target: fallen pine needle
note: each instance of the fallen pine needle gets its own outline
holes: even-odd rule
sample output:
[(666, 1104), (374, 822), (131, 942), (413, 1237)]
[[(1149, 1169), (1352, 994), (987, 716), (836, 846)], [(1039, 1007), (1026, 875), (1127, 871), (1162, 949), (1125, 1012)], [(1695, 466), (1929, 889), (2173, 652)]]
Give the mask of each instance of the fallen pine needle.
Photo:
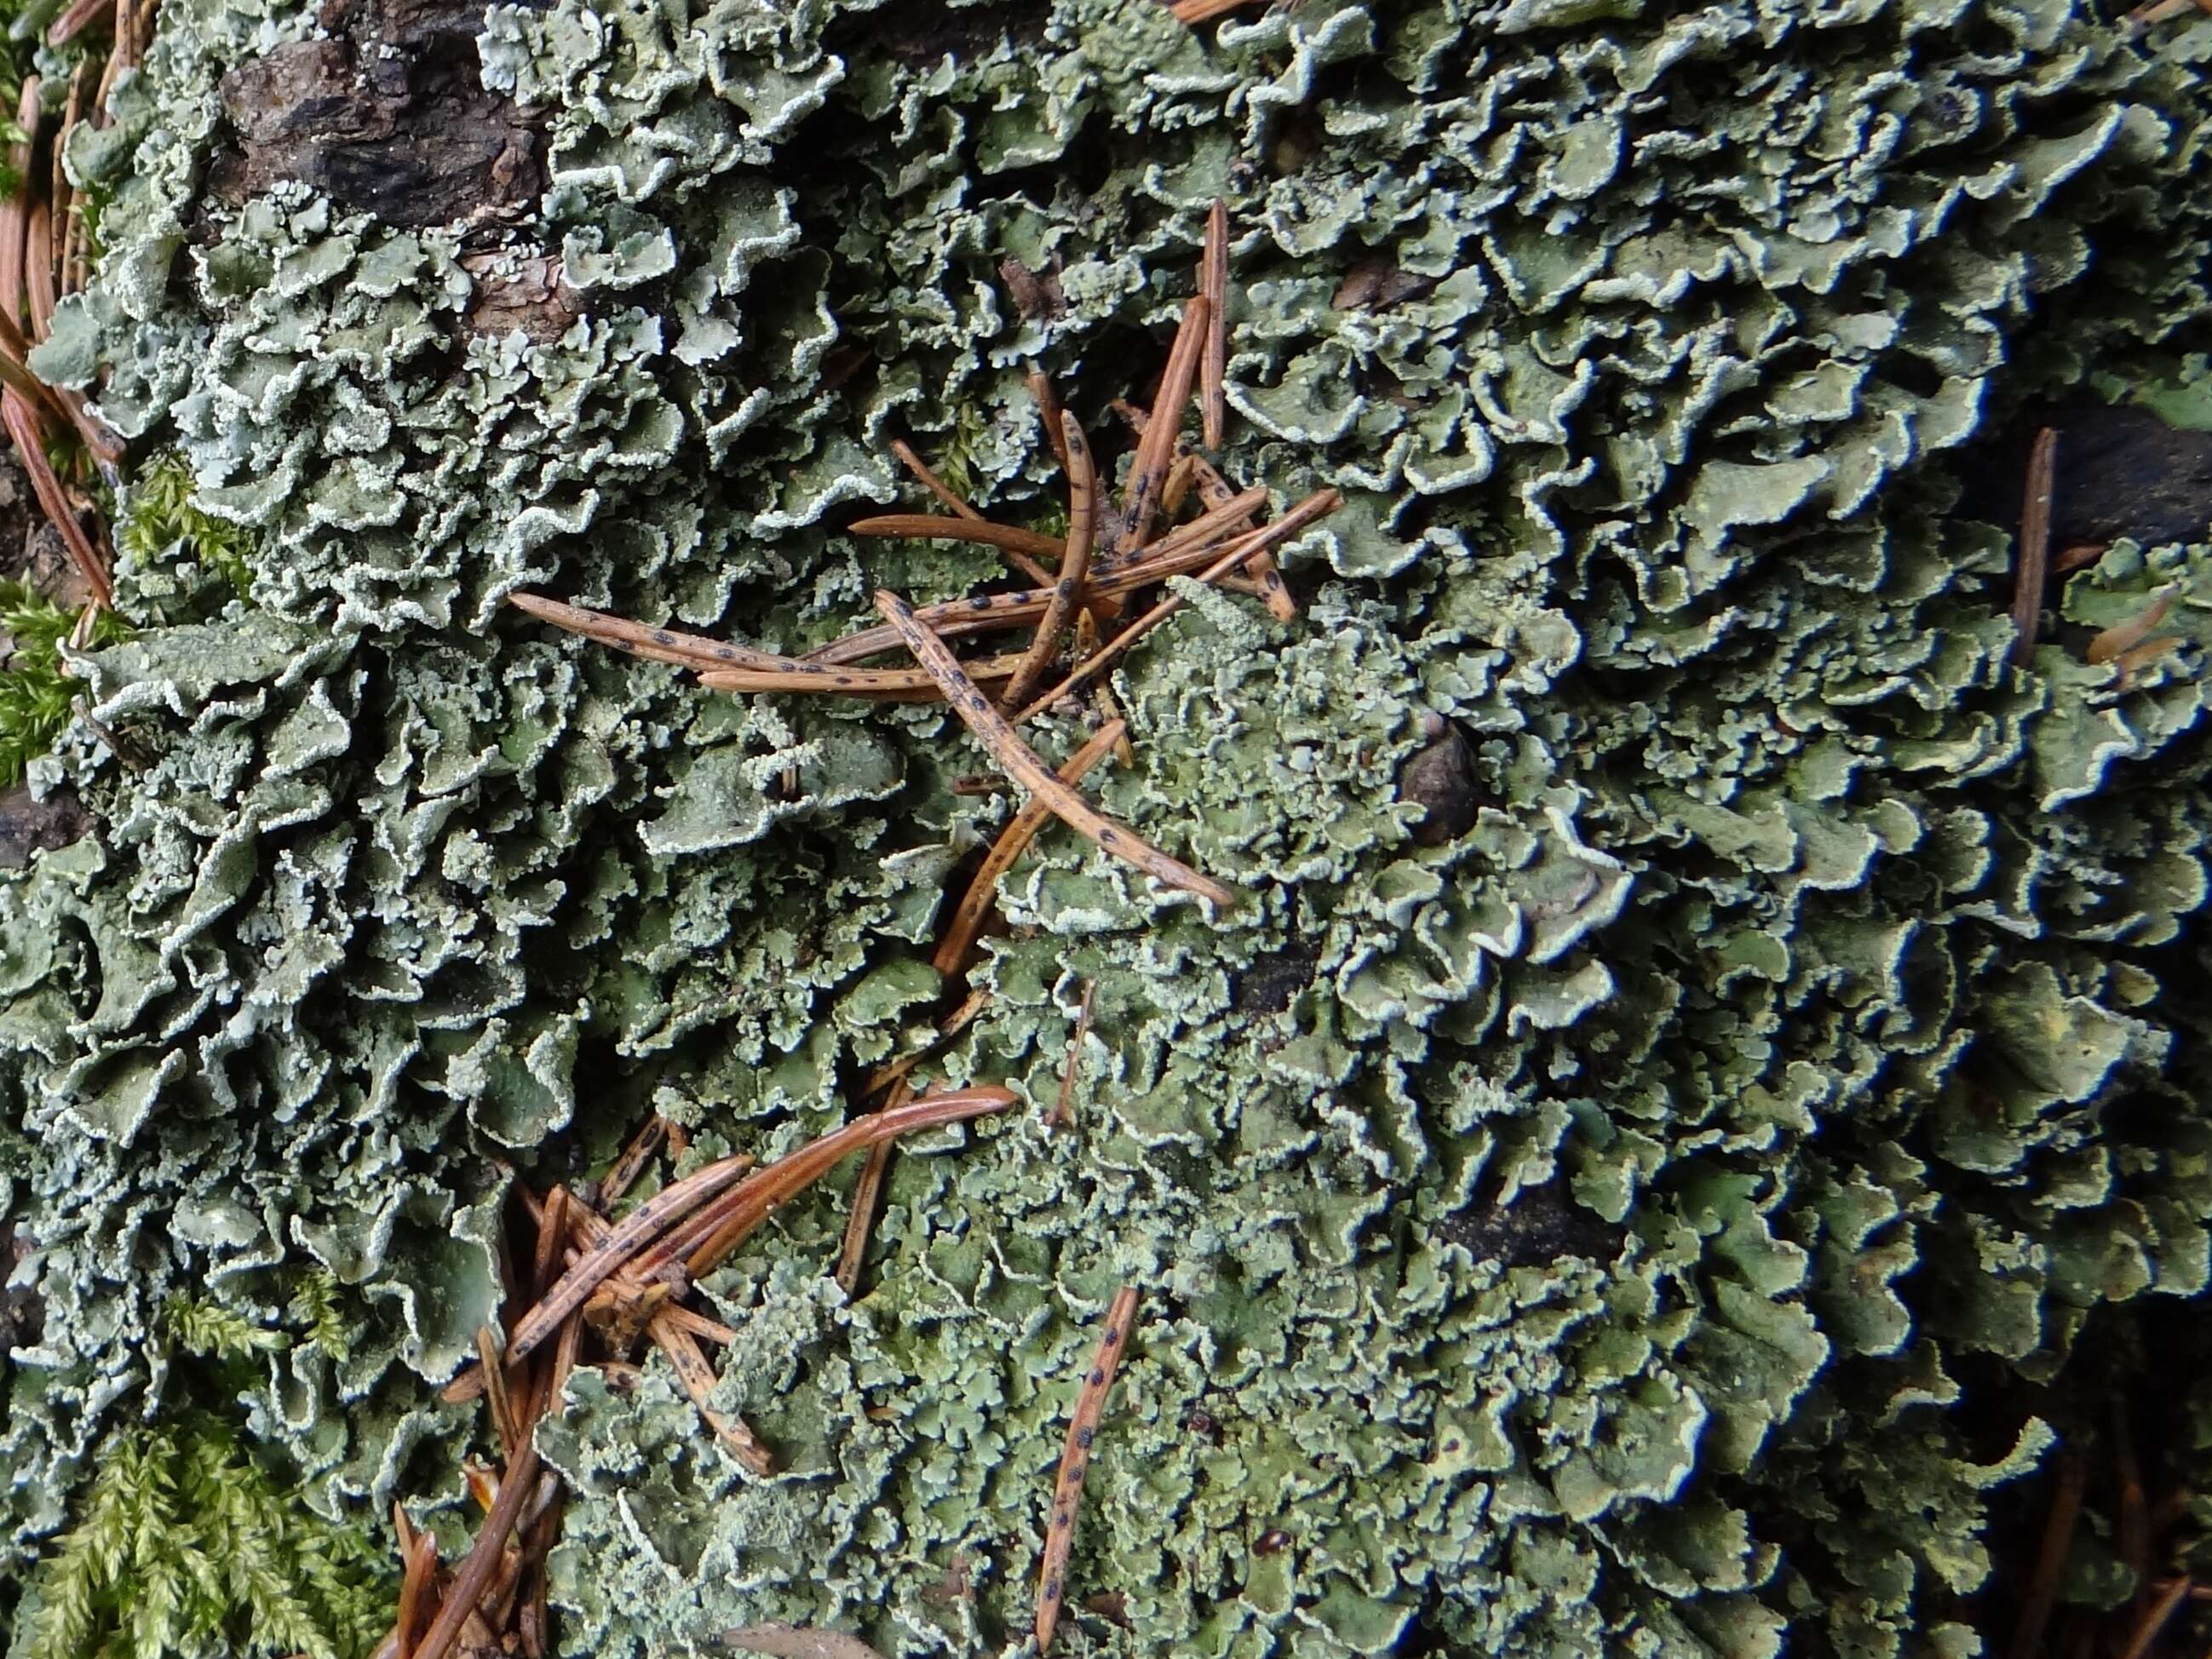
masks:
[(95, 24), (105, 20), (114, 9), (116, 0), (73, 0), (49, 26), (46, 43), (51, 47), (58, 49)]
[(1001, 1111), (1016, 1103), (1016, 1096), (1001, 1086), (979, 1086), (930, 1097), (902, 1107), (862, 1116), (755, 1173), (742, 1184), (725, 1193), (637, 1259), (633, 1270), (644, 1279), (680, 1259), (693, 1280), (704, 1277), (758, 1225), (852, 1152), (920, 1129)]
[(636, 1133), (598, 1185), (594, 1194), (597, 1208), (608, 1211), (623, 1197), (665, 1139), (669, 1121), (656, 1112)]
[(988, 988), (978, 988), (939, 1023), (928, 1042), (898, 1059), (877, 1068), (864, 1082), (860, 1094), (862, 1099), (872, 1099), (884, 1092), (968, 1026), (992, 1000), (993, 994)]
[[(1131, 646), (1182, 608), (1182, 596), (1170, 592), (1096, 653), (1062, 683), (1013, 715), (1014, 724), (1018, 725), (1098, 679)], [(1282, 540), (1341, 506), (1341, 497), (1333, 489), (1325, 489), (1304, 500), (1280, 519), (1234, 543), (1214, 562), (1192, 578), (1201, 584), (1212, 581), (1251, 556), (1253, 553)]]
[(1019, 553), (1048, 563), (1048, 567), (1025, 568), (1040, 584), (1048, 584), (1063, 553), (1062, 544), (1053, 538), (988, 520), (924, 514), (886, 514), (859, 520), (847, 527), (851, 533), (870, 537), (969, 542), (990, 546), (1010, 555)]
[(1054, 449), (1065, 473), (1069, 460), (1060, 422), (1060, 409), (1048, 378), (1041, 369), (1033, 368), (1028, 372), (1027, 385), (1038, 412), (1040, 422), (1048, 441)]
[(1035, 1628), (1037, 1653), (1042, 1656), (1048, 1650), (1060, 1612), (1074, 1530), (1096, 1431), (1137, 1310), (1137, 1287), (1127, 1285), (1119, 1291), (1107, 1315), (1106, 1326), (1075, 1400), (1060, 1459), (1042, 1558)]
[(1072, 1121), (1073, 1103), (1083, 1048), (1091, 1028), (1096, 981), (1085, 981), (1076, 1023), (1070, 1042), (1057, 1100), (1044, 1121), (1047, 1127), (1063, 1127)]
[(2185, 1577), (2171, 1584), (2157, 1600), (2144, 1609), (2119, 1659), (2143, 1659), (2192, 1588), (2192, 1581)]
[[(1052, 812), (1050, 805), (1034, 794), (1017, 811), (996, 839), (959, 903), (933, 959), (934, 969), (949, 980), (964, 975), (984, 919), (995, 902), (998, 882), (1024, 850)], [(1117, 720), (1095, 732), (1056, 772), (1057, 780), (1071, 790), (1114, 749), (1126, 733), (1126, 723)]]
[(1202, 293), (1188, 301), (1146, 431), (1139, 439), (1129, 476), (1116, 549), (1117, 556), (1126, 558), (1145, 542), (1168, 471), (1182, 410), (1190, 398), (1211, 307)]
[(396, 1620), (398, 1656), (406, 1659), (414, 1652), (416, 1631), (421, 1625), (437, 1577), (437, 1545), (434, 1536), (425, 1534), (405, 1540), (401, 1547), (404, 1567)]
[(506, 1369), (500, 1358), (495, 1340), (489, 1326), (483, 1326), (477, 1332), (476, 1343), (487, 1397), (495, 1431), (507, 1456), (511, 1462), (518, 1449), (522, 1432), (507, 1384)]
[(773, 1455), (743, 1421), (714, 1409), (708, 1402), (718, 1378), (692, 1336), (665, 1325), (658, 1314), (649, 1328), (658, 1346), (669, 1358), (681, 1383), (706, 1422), (742, 1463), (763, 1479), (775, 1472)]
[(1170, 8), (1173, 15), (1186, 25), (1194, 27), (1237, 9), (1252, 0), (1177, 0)]
[[(1096, 617), (1087, 609), (1079, 616), (1074, 655), (1079, 665), (1095, 653), (1100, 641)], [(1093, 696), (1102, 722), (1126, 722), (1109, 683), (1102, 678), (1094, 686)], [(1116, 763), (1126, 769), (1133, 769), (1135, 763), (1133, 746), (1125, 732), (1115, 746)]]
[(554, 1288), (518, 1324), (508, 1340), (509, 1361), (524, 1358), (633, 1254), (680, 1219), (746, 1176), (754, 1160), (741, 1155), (723, 1158), (669, 1187), (630, 1213), (568, 1269)]
[(901, 440), (893, 441), (890, 446), (894, 454), (924, 488), (957, 516), (978, 521), (984, 516), (950, 489), (922, 460), (910, 445)]
[(1069, 463), (1070, 524), (1063, 562), (1034, 639), (1006, 685), (1002, 700), (1009, 707), (1020, 708), (1035, 691), (1058, 654), (1068, 625), (1078, 607), (1089, 571), (1096, 526), (1097, 475), (1086, 440), (1074, 416), (1062, 413), (1063, 436)]
[(60, 533), (66, 548), (96, 602), (102, 609), (112, 609), (113, 591), (106, 560), (86, 535), (46, 456), (41, 422), (30, 402), (11, 386), (0, 393), (0, 412), (41, 507)]
[(1005, 770), (1066, 823), (1109, 854), (1121, 858), (1170, 886), (1190, 891), (1224, 907), (1233, 897), (1227, 889), (1156, 848), (1097, 813), (1081, 796), (1055, 778), (965, 673), (943, 642), (918, 622), (904, 600), (886, 590), (877, 593), (878, 606), (917, 659), (938, 678), (952, 708)]
[(492, 1583), (506, 1556), (506, 1541), (519, 1520), (536, 1484), (540, 1457), (526, 1436), (525, 1443), (501, 1476), (498, 1496), (421, 1644), (414, 1649), (411, 1659), (443, 1659)]
[(2035, 437), (2028, 467), (2019, 543), (2015, 592), (2012, 614), (2017, 635), (2010, 653), (2014, 664), (2025, 666), (2031, 661), (2039, 628), (2044, 593), (2048, 574), (2057, 433), (2045, 427)]
[(2010, 1659), (2038, 1659), (2044, 1650), (2044, 1636), (2060, 1589), (2060, 1579), (2078, 1520), (2087, 1480), (2087, 1463), (2078, 1453), (2069, 1450), (2059, 1460), (2058, 1478), (2028, 1594), (2009, 1651)]
[(1228, 229), (1226, 205), (1217, 198), (1208, 214), (1200, 272), (1200, 291), (1209, 301), (1210, 309), (1207, 336), (1201, 363), (1201, 428), (1206, 447), (1218, 452), (1224, 442), (1228, 280)]
[[(855, 1296), (894, 1149), (892, 1142), (885, 1139), (872, 1146), (850, 1200), (847, 1224), (833, 1276), (848, 1297)], [(907, 1103), (911, 1097), (911, 1088), (902, 1077), (895, 1083), (882, 1110), (893, 1110)]]

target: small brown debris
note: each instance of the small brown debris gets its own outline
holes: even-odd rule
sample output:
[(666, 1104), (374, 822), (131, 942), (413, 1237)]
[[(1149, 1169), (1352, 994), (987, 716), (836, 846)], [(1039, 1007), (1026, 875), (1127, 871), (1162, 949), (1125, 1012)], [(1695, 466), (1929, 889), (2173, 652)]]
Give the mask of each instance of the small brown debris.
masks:
[(1279, 1553), (1289, 1547), (1291, 1541), (1291, 1534), (1287, 1531), (1279, 1528), (1272, 1528), (1261, 1534), (1252, 1546), (1256, 1555), (1267, 1556)]
[(1431, 715), (1426, 733), (1431, 740), (1404, 763), (1398, 777), (1399, 800), (1422, 807), (1423, 817), (1413, 827), (1412, 836), (1417, 846), (1437, 847), (1455, 840), (1473, 827), (1480, 805), (1480, 787), (1474, 769), (1473, 750), (1456, 726)]
[(1124, 1630), (1133, 1628), (1127, 1609), (1127, 1592), (1116, 1590), (1097, 1594), (1086, 1598), (1084, 1604), (1086, 1610), (1105, 1619), (1109, 1622)]
[(1333, 309), (1385, 310), (1407, 300), (1419, 297), (1434, 289), (1438, 280), (1404, 270), (1386, 254), (1376, 254), (1356, 263), (1349, 270), (1331, 301)]
[(71, 845), (91, 831), (94, 824), (73, 792), (58, 787), (42, 799), (33, 799), (27, 786), (21, 784), (0, 793), (0, 870), (23, 870), (36, 854)]
[(1074, 1531), (1097, 1431), (1109, 1391), (1126, 1348), (1138, 1305), (1139, 1290), (1132, 1284), (1119, 1290), (1106, 1316), (1106, 1324), (1078, 1392), (1069, 1421), (1051, 1504), (1041, 1567), (1035, 1631), (1039, 1656), (1048, 1652), (1061, 1611)]
[(1018, 258), (1008, 257), (1000, 262), (999, 271), (1019, 313), (1026, 319), (1055, 319), (1066, 314), (1066, 301), (1056, 270), (1036, 272)]
[(459, 261), (473, 280), (473, 291), (462, 319), (464, 330), (471, 334), (501, 338), (517, 331), (540, 344), (559, 339), (584, 314), (583, 296), (565, 282), (559, 256), (503, 252), (464, 254)]
[(2116, 660), (2144, 641), (2165, 619), (2172, 606), (2173, 593), (2170, 589), (2160, 592), (2144, 609), (2129, 620), (2101, 630), (2091, 640), (2085, 651), (2086, 661), (2094, 665)]

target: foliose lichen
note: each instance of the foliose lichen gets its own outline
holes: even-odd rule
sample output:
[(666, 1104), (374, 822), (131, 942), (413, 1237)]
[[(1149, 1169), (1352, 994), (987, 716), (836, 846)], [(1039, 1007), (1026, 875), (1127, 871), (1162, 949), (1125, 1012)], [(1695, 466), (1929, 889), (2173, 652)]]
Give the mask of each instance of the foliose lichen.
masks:
[[(682, 1653), (758, 1620), (842, 1623), (894, 1655), (1017, 1650), (1063, 1415), (1113, 1286), (1140, 1279), (1149, 1306), (1097, 1449), (1071, 1595), (1118, 1590), (1125, 1624), (1078, 1612), (1063, 1638), (1100, 1653), (1387, 1653), (1417, 1625), (1464, 1652), (1767, 1656), (1796, 1626), (1854, 1655), (1965, 1653), (1987, 1492), (2045, 1449), (2041, 1423), (1969, 1424), (1976, 1378), (2049, 1375), (2097, 1310), (2208, 1279), (2206, 635), (2212, 552), (2119, 547), (2063, 588), (2057, 631), (2013, 668), (2006, 536), (1952, 512), (1960, 447), (2028, 396), (2165, 349), (2206, 307), (2205, 21), (2148, 52), (2063, 0), (1645, 7), (1562, 0), (1295, 5), (1189, 30), (1145, 0), (922, 9), (826, 0), (489, 7), (477, 38), (483, 88), (543, 118), (544, 194), (518, 223), (397, 227), (287, 181), (232, 205), (204, 193), (232, 70), (318, 34), (288, 0), (169, 0), (153, 51), (70, 163), (106, 200), (100, 273), (38, 359), (140, 445), (182, 456), (200, 509), (250, 536), (248, 592), (88, 659), (97, 716), (149, 751), (134, 774), (79, 726), (46, 769), (96, 805), (102, 830), (0, 890), (0, 1094), (13, 1127), (4, 1192), (46, 1320), (8, 1372), (9, 1548), (27, 1563), (107, 1434), (163, 1407), (162, 1308), (187, 1294), (274, 1329), (306, 1283), (333, 1284), (348, 1341), (271, 1350), (238, 1406), (329, 1513), (375, 1526), (394, 1493), (445, 1493), (473, 1419), (431, 1401), (497, 1302), (498, 1161), (568, 1176), (597, 1166), (649, 1108), (692, 1128), (692, 1158), (786, 1149), (842, 1117), (865, 1069), (921, 1039), (941, 987), (921, 967), (947, 880), (1005, 808), (949, 788), (974, 757), (942, 710), (716, 700), (503, 612), (518, 586), (791, 650), (842, 632), (879, 584), (934, 599), (994, 574), (966, 550), (854, 544), (839, 514), (897, 493), (884, 443), (911, 433), (1000, 517), (1044, 519), (1058, 489), (1022, 377), (1038, 362), (1097, 433), (1177, 310), (1212, 200), (1237, 224), (1230, 474), (1349, 498), (1284, 560), (1308, 605), (1294, 625), (1201, 592), (1121, 676), (1137, 760), (1099, 784), (1103, 807), (1245, 894), (1211, 917), (1050, 832), (1009, 876), (976, 982), (994, 999), (938, 1068), (1054, 1096), (1084, 981), (1097, 989), (1075, 1132), (1009, 1120), (901, 1154), (864, 1293), (835, 1289), (835, 1197), (800, 1204), (704, 1287), (740, 1334), (720, 1382), (789, 1472), (742, 1474), (657, 1368), (625, 1395), (581, 1372), (542, 1444), (574, 1492), (553, 1572), (566, 1652)], [(1437, 843), (1396, 780), (1446, 721), (1463, 747), (1464, 830)], [(2124, 621), (2164, 590), (2179, 647), (2139, 667), (2083, 660), (2073, 631)], [(549, 287), (553, 261), (574, 316), (560, 331), (477, 328), (506, 283)], [(1055, 274), (1060, 305), (1024, 315), (999, 276), (1006, 258)], [(126, 605), (176, 564), (125, 546)]]

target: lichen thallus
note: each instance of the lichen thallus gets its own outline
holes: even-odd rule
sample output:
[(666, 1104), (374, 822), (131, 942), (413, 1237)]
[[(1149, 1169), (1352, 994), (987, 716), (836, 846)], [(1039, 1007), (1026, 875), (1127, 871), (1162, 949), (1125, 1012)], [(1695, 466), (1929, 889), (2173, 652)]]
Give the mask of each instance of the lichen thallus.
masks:
[[(1178, 574), (1255, 593), (1284, 620), (1297, 615), (1271, 551), (1341, 504), (1334, 491), (1320, 490), (1264, 525), (1265, 489), (1235, 489), (1180, 431), (1195, 392), (1206, 447), (1218, 449), (1224, 420), (1228, 273), (1226, 214), (1218, 203), (1208, 218), (1197, 291), (1186, 306), (1152, 408), (1131, 416), (1138, 438), (1116, 513), (1105, 512), (1088, 439), (1039, 373), (1030, 379), (1043, 430), (1069, 481), (1069, 532), (1064, 539), (986, 520), (902, 442), (895, 457), (949, 513), (867, 517), (849, 526), (854, 534), (951, 540), (996, 549), (1036, 586), (915, 607), (888, 590), (875, 595), (882, 621), (796, 659), (629, 620), (527, 592), (508, 596), (517, 609), (600, 643), (692, 671), (705, 689), (738, 693), (808, 693), (945, 702), (1025, 797), (949, 916), (933, 963), (950, 982), (963, 980), (1002, 876), (1051, 817), (1166, 886), (1226, 907), (1233, 892), (1091, 808), (1078, 785), (1111, 753), (1130, 760), (1127, 723), (1114, 712), (1106, 672), (1182, 603), (1172, 590), (1100, 643), (1127, 599)], [(457, 1640), (518, 1626), (526, 1648), (544, 1642), (544, 1554), (558, 1517), (553, 1477), (539, 1478), (531, 1431), (563, 1389), (589, 1326), (611, 1377), (626, 1373), (628, 1349), (642, 1337), (659, 1346), (717, 1437), (757, 1475), (773, 1472), (772, 1454), (740, 1420), (708, 1405), (716, 1378), (701, 1346), (736, 1334), (684, 1304), (684, 1295), (772, 1213), (851, 1152), (868, 1151), (835, 1272), (848, 1293), (856, 1293), (894, 1140), (911, 1130), (1004, 1110), (1016, 1097), (995, 1086), (915, 1094), (911, 1073), (979, 1015), (989, 997), (978, 990), (945, 1017), (931, 1043), (876, 1071), (860, 1093), (875, 1109), (764, 1169), (739, 1154), (696, 1169), (615, 1222), (605, 1212), (650, 1158), (663, 1130), (651, 1123), (597, 1191), (524, 1194), (538, 1239), (527, 1305), (501, 1339), (487, 1329), (477, 1362), (444, 1391), (453, 1403), (487, 1395), (507, 1460), (476, 1545), (441, 1595), (434, 1552), (402, 1522), (405, 1587), (389, 1647), (414, 1659), (441, 1659)], [(1115, 1297), (1098, 1350), (1078, 1389), (1045, 1536), (1035, 1631), (1042, 1650), (1056, 1625), (1090, 1452), (1138, 1300), (1133, 1285)], [(1045, 712), (1097, 703), (1102, 722), (1056, 770), (1040, 757), (1017, 729)], [(1085, 986), (1050, 1121), (1069, 1118), (1096, 988)], [(1028, 627), (1032, 636), (1021, 652), (963, 660), (948, 641)], [(1200, 510), (1188, 524), (1164, 527), (1194, 489)], [(902, 649), (914, 666), (870, 666), (869, 659)], [(1075, 661), (1048, 689), (1072, 639)]]

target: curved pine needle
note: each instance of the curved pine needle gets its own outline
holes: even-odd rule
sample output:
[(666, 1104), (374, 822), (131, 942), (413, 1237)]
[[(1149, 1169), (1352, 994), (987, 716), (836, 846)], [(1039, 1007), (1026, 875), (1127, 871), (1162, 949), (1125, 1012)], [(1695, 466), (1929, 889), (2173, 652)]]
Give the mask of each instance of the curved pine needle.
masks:
[[(996, 901), (998, 882), (1024, 850), (1053, 810), (1038, 797), (1032, 795), (1014, 815), (994, 842), (959, 903), (932, 961), (936, 970), (949, 980), (964, 974), (984, 919)], [(1118, 743), (1127, 731), (1125, 723), (1116, 720), (1095, 733), (1055, 774), (1060, 781), (1072, 790)]]
[(877, 605), (917, 659), (939, 679), (951, 706), (981, 744), (1018, 784), (1044, 800), (1051, 811), (1108, 853), (1117, 856), (1169, 886), (1192, 892), (1224, 907), (1234, 898), (1230, 890), (1153, 847), (1093, 810), (1079, 793), (1057, 780), (965, 673), (940, 641), (916, 620), (910, 608), (896, 594), (878, 591)]
[[(1024, 708), (1012, 718), (1017, 726), (1091, 684), (1133, 644), (1182, 607), (1182, 596), (1170, 592), (1096, 653), (1059, 685)], [(1279, 542), (1341, 506), (1341, 497), (1333, 489), (1324, 489), (1307, 498), (1279, 519), (1235, 543), (1212, 564), (1192, 578), (1200, 583), (1210, 582), (1250, 557), (1253, 553)]]
[(1040, 368), (1031, 368), (1027, 375), (1028, 388), (1037, 410), (1041, 426), (1059, 461), (1064, 475), (1067, 469), (1069, 459), (1060, 421), (1060, 410), (1048, 379)]
[(59, 531), (65, 546), (97, 604), (104, 609), (112, 609), (113, 590), (106, 559), (86, 534), (45, 453), (42, 427), (33, 404), (11, 386), (0, 393), (0, 413), (42, 509)]
[(903, 440), (892, 441), (890, 447), (894, 454), (920, 483), (957, 516), (971, 520), (981, 520), (983, 515), (950, 489), (922, 460), (917, 453)]
[(692, 1279), (702, 1278), (770, 1215), (854, 1151), (923, 1128), (1001, 1111), (1016, 1103), (1016, 1096), (1001, 1086), (981, 1086), (937, 1095), (857, 1119), (760, 1170), (741, 1186), (728, 1192), (637, 1259), (634, 1270), (647, 1279), (680, 1259)]
[(1189, 398), (1212, 306), (1202, 293), (1188, 301), (1146, 431), (1140, 438), (1126, 489), (1124, 512), (1116, 545), (1117, 555), (1126, 557), (1145, 543), (1170, 462), (1183, 409)]
[(1123, 1285), (1108, 1311), (1106, 1327), (1077, 1395), (1063, 1447), (1043, 1551), (1035, 1629), (1038, 1655), (1047, 1653), (1060, 1613), (1074, 1528), (1097, 1429), (1136, 1312), (1139, 1292), (1134, 1285)]
[(1073, 414), (1061, 413), (1064, 441), (1069, 465), (1070, 522), (1066, 553), (1048, 603), (1029, 650), (1021, 658), (1003, 693), (1003, 702), (1014, 708), (1023, 706), (1037, 688), (1058, 653), (1068, 626), (1079, 605), (1088, 574), (1094, 538), (1097, 490), (1096, 471), (1085, 434)]
[(549, 1336), (568, 1314), (577, 1308), (644, 1244), (746, 1176), (753, 1159), (739, 1154), (719, 1161), (670, 1186), (631, 1212), (572, 1266), (551, 1291), (522, 1320), (509, 1336), (507, 1352), (510, 1363), (526, 1357)]
[(951, 518), (929, 514), (884, 514), (858, 520), (847, 527), (850, 533), (872, 537), (965, 542), (990, 546), (1011, 556), (1018, 554), (1049, 562), (1049, 566), (1023, 566), (1034, 580), (1048, 584), (1063, 552), (1061, 542), (1042, 534), (980, 519)]
[(1211, 309), (1201, 366), (1201, 433), (1206, 447), (1218, 452), (1225, 439), (1225, 374), (1228, 289), (1228, 229), (1226, 205), (1218, 198), (1209, 210), (1200, 276), (1200, 290), (1209, 301)]

